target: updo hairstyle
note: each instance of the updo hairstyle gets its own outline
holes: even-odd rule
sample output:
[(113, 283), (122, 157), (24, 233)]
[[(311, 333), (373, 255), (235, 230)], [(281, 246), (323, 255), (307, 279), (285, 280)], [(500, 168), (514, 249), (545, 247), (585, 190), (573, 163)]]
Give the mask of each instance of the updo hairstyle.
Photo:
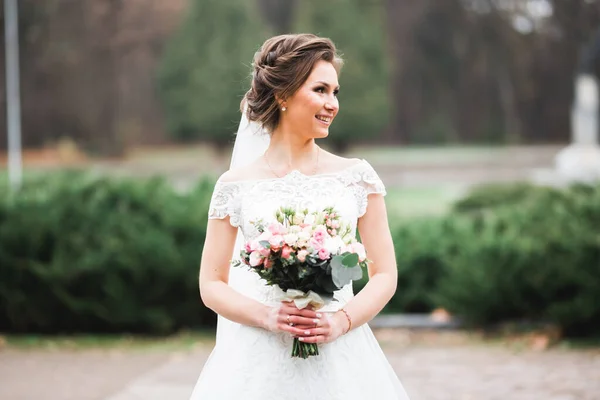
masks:
[(343, 60), (337, 53), (334, 43), (329, 39), (310, 34), (287, 34), (273, 37), (267, 40), (255, 54), (252, 66), (253, 67), (251, 88), (245, 95), (241, 104), (241, 109), (246, 115), (249, 120), (260, 123), (265, 131), (271, 134), (279, 124), (280, 116), (280, 109), (276, 96), (283, 101), (291, 96), (302, 86), (309, 76), (317, 62), (321, 60), (332, 63), (338, 74), (343, 64)]

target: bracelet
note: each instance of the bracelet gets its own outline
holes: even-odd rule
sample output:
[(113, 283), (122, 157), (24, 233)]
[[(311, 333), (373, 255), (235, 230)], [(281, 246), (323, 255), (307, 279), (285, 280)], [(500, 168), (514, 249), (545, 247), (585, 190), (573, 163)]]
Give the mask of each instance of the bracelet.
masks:
[(345, 334), (349, 332), (351, 330), (352, 326), (352, 320), (350, 316), (346, 310), (342, 308), (342, 309), (339, 310), (342, 311), (345, 315), (348, 321), (349, 325), (348, 329), (343, 333)]

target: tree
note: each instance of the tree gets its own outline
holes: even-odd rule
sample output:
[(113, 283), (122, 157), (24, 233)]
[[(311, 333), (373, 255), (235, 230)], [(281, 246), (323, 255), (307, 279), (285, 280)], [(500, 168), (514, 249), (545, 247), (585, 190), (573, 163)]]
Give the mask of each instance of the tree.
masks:
[[(37, 147), (49, 145), (61, 138), (68, 137), (91, 152), (115, 155), (122, 154), (134, 141), (157, 142), (164, 137), (161, 111), (155, 96), (155, 68), (160, 48), (185, 0), (172, 0), (167, 3), (156, 0), (103, 0), (91, 1), (69, 0), (20, 0), (20, 42), (23, 139), (24, 147)], [(0, 111), (0, 124), (4, 127), (3, 116)], [(0, 57), (2, 68), (4, 64), (3, 51)], [(0, 149), (5, 145), (0, 140)]]
[(222, 146), (230, 142), (232, 135), (236, 130), (240, 119), (239, 104), (244, 93), (249, 87), (250, 66), (253, 55), (267, 35), (255, 11), (252, 3), (242, 0), (232, 0), (225, 2), (218, 0), (193, 0), (184, 22), (168, 44), (158, 76), (159, 92), (164, 105), (168, 130), (176, 138), (182, 140), (204, 140)]
[(260, 8), (261, 15), (263, 15), (264, 19), (272, 28), (275, 34), (282, 34), (289, 33), (290, 30), (294, 21), (296, 8), (299, 0), (258, 0), (258, 5)]

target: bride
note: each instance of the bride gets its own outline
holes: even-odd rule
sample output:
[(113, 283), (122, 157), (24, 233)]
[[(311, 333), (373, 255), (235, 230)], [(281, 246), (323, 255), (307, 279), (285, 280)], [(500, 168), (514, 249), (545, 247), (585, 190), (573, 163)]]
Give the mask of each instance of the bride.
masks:
[[(365, 160), (343, 158), (321, 149), (314, 140), (328, 136), (329, 128), (339, 111), (338, 92), (338, 75), (342, 62), (331, 40), (309, 34), (280, 35), (268, 39), (254, 57), (252, 86), (243, 99), (243, 115), (235, 145), (231, 169), (218, 179), (210, 204), (208, 225), (200, 269), (200, 292), (203, 303), (219, 315), (215, 347), (205, 365), (191, 396), (191, 400), (293, 400), (297, 399), (350, 400), (357, 399), (404, 400), (408, 397), (367, 324), (384, 307), (396, 290), (397, 275), (394, 250), (388, 224), (384, 199), (385, 187), (373, 169)], [(273, 211), (283, 205), (319, 210), (332, 204), (360, 235), (370, 260), (368, 284), (354, 297), (351, 283), (335, 293), (334, 300), (322, 309), (297, 309), (294, 304), (279, 301), (273, 287), (265, 285), (251, 270), (230, 267), (231, 259), (239, 254), (243, 241), (259, 236), (251, 221), (273, 218)], [(290, 357), (294, 336), (307, 343), (319, 343), (320, 355), (303, 359)]]

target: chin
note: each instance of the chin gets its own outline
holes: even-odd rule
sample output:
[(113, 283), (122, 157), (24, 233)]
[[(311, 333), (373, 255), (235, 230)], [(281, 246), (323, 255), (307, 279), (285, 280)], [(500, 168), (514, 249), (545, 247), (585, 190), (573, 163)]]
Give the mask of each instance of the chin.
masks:
[(318, 131), (312, 136), (316, 139), (319, 139), (328, 137), (329, 136), (329, 132), (328, 130), (326, 131)]
[(325, 128), (320, 126), (315, 129), (313, 129), (313, 133), (312, 136), (316, 139), (329, 137), (329, 127)]

